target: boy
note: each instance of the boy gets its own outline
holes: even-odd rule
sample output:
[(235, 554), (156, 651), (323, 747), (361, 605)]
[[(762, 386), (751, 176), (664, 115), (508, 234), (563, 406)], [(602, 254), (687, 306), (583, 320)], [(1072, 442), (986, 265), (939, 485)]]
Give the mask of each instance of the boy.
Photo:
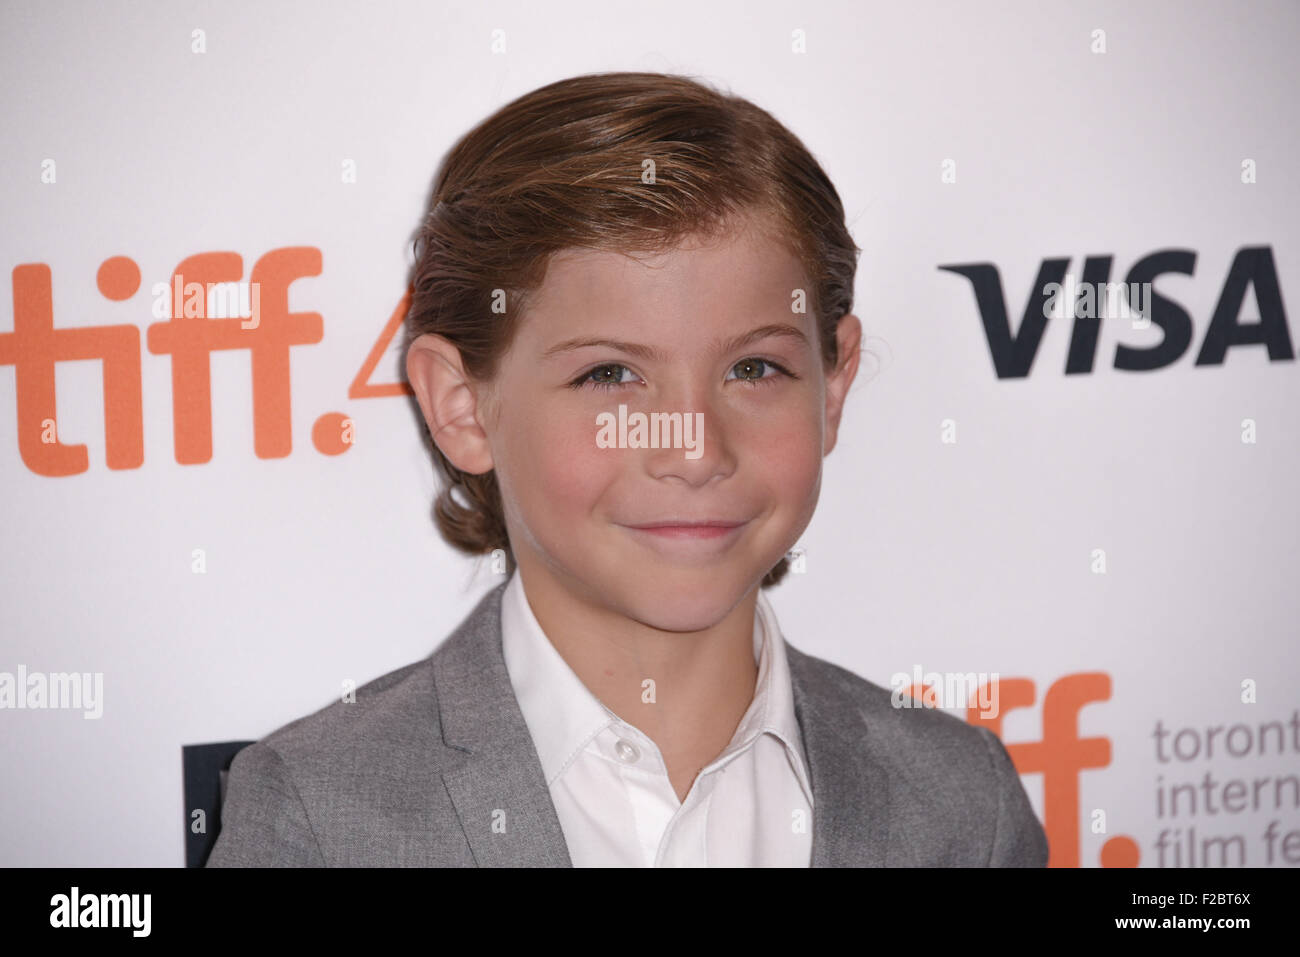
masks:
[(889, 691), (787, 645), (762, 590), (777, 583), (818, 502), (823, 457), (835, 446), (845, 398), (857, 371), (862, 326), (850, 312), (857, 256), (835, 188), (801, 142), (762, 109), (682, 77), (615, 72), (555, 82), (510, 103), (465, 136), (446, 157), (420, 237), (407, 330), (407, 370), (444, 483), (434, 514), (445, 539), (468, 554), (503, 553), (509, 574), (430, 657), (377, 679), (343, 702), (291, 723), (235, 757), (213, 865), (657, 866), (1044, 865), (1047, 841), (999, 739), (935, 709), (893, 708)]

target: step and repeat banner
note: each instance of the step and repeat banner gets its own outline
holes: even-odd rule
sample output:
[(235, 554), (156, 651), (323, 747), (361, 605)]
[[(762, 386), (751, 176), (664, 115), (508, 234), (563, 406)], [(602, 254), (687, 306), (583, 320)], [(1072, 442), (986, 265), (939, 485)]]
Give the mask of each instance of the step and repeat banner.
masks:
[(438, 164), (455, 139), (508, 100), (559, 78), (613, 69), (683, 73), (751, 99), (789, 126), (820, 160), (841, 195), (860, 255), (854, 310), (865, 328), (863, 363), (824, 473), (819, 507), (771, 598), (788, 642), (893, 690), (902, 705), (939, 707), (1002, 736), (1049, 836), (1052, 867), (1227, 867), (1300, 865), (1300, 373), (1295, 360), (1300, 261), (1298, 5), (1290, 2), (1001, 3), (359, 3), (6, 3), (1, 6), (0, 256), (9, 288), (0, 317), (0, 865), (184, 865), (212, 826), (207, 805), (225, 753), (429, 653), (502, 576), (501, 563), (459, 555), (441, 540), (429, 515), (437, 484), (398, 348), (414, 237)]

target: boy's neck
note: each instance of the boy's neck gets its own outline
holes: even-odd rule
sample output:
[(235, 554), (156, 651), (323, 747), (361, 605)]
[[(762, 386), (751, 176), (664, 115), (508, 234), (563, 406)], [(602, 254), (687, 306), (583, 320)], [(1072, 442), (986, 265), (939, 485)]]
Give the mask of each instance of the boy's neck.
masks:
[[(575, 596), (543, 569), (522, 569), (527, 601), (541, 629), (578, 678), (610, 711), (645, 734), (660, 750), (679, 801), (684, 799), (697, 774), (726, 748), (754, 697), (758, 673), (753, 644), (757, 589), (752, 590), (720, 622), (702, 631), (686, 633), (664, 631), (629, 618), (612, 609)], [(645, 687), (646, 678), (653, 681), (653, 699)]]

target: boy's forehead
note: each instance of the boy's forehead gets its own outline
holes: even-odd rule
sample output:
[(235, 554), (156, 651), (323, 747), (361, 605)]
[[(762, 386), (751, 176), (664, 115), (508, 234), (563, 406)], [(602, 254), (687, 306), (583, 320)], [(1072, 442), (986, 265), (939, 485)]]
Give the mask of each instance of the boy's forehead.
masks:
[(768, 314), (783, 310), (788, 314), (795, 289), (807, 288), (802, 264), (787, 244), (764, 230), (736, 229), (717, 237), (687, 236), (665, 251), (567, 249), (555, 254), (549, 262), (543, 283), (531, 299), (534, 311), (548, 315), (557, 310), (567, 315), (607, 314), (613, 309), (624, 315), (643, 309), (751, 313), (756, 309)]

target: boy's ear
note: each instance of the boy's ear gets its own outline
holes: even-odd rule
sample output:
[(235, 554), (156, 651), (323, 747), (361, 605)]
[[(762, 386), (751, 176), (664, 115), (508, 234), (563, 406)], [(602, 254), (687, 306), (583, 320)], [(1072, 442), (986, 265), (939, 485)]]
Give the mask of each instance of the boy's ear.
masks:
[(434, 442), (452, 464), (465, 473), (482, 474), (492, 469), (494, 464), (487, 435), (479, 421), (480, 403), (473, 382), (464, 370), (459, 351), (451, 342), (436, 334), (424, 334), (414, 340), (408, 350), (406, 360), (407, 378), (418, 402)]
[(838, 364), (827, 378), (826, 387), (825, 438), (823, 455), (829, 454), (835, 446), (843, 408), (849, 389), (855, 378), (859, 367), (862, 333), (860, 320), (854, 314), (847, 314), (838, 321), (836, 329)]

